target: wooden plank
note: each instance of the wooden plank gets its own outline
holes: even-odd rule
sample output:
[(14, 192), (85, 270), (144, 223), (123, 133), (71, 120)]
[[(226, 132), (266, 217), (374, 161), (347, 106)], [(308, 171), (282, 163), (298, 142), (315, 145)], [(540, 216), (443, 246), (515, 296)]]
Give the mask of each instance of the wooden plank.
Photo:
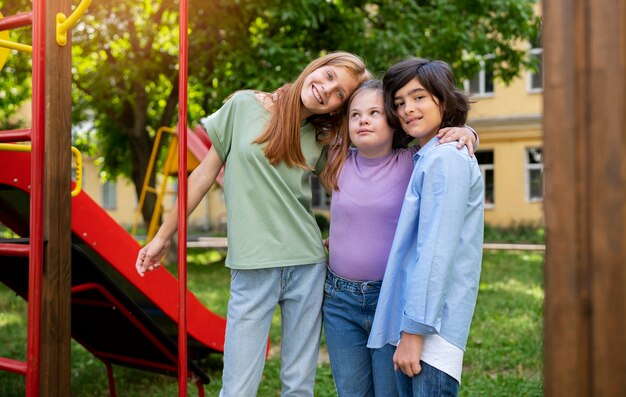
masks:
[(585, 227), (581, 209), (582, 204), (578, 182), (582, 177), (575, 161), (576, 144), (582, 137), (585, 113), (579, 112), (575, 97), (582, 97), (581, 88), (576, 84), (578, 51), (585, 51), (576, 32), (578, 25), (574, 17), (578, 14), (571, 0), (555, 0), (543, 3), (544, 77), (544, 165), (545, 193), (544, 202), (546, 229), (545, 287), (546, 291), (544, 310), (544, 389), (546, 396), (558, 396), (565, 389), (574, 396), (585, 396), (589, 386), (585, 384), (589, 370), (585, 367), (590, 357), (589, 347), (585, 342), (589, 337), (586, 318), (587, 312), (581, 309), (584, 305), (585, 279), (579, 252), (584, 251), (584, 242), (579, 231)]
[(483, 243), (483, 250), (508, 250), (531, 251), (545, 251), (545, 244), (529, 244), (507, 243)]
[(56, 41), (56, 13), (63, 12), (68, 16), (71, 11), (71, 2), (67, 0), (47, 0), (46, 13), (46, 90), (45, 97), (46, 105), (45, 140), (46, 156), (44, 168), (44, 238), (46, 242), (44, 250), (44, 271), (42, 283), (41, 396), (62, 397), (71, 395), (71, 308), (70, 301), (71, 279), (71, 199), (70, 195), (71, 155), (71, 42), (61, 48)]
[[(488, 250), (508, 250), (531, 251), (545, 251), (545, 244), (530, 244), (508, 243), (483, 243), (483, 249)], [(199, 237), (195, 240), (189, 240), (186, 247), (211, 248), (215, 248), (228, 249), (228, 241), (226, 237)]]
[(544, 391), (546, 396), (622, 396), (626, 385), (626, 306), (624, 258), (626, 243), (624, 229), (626, 214), (625, 185), (626, 127), (624, 95), (626, 91), (624, 58), (626, 54), (624, 26), (626, 22), (623, 2), (616, 0), (555, 0), (543, 3), (544, 29), (544, 128), (546, 248), (545, 287)]
[(221, 248), (226, 249), (228, 246), (228, 242), (226, 237), (200, 237), (195, 241), (191, 241), (191, 240), (187, 242), (187, 247), (213, 248)]
[[(593, 383), (592, 396), (624, 396), (626, 388), (626, 286), (624, 230), (623, 216), (626, 204), (626, 183), (624, 169), (626, 134), (626, 104), (625, 100), (626, 74), (626, 29), (626, 10), (623, 1), (611, 0), (595, 0), (589, 3), (588, 9), (590, 46), (588, 75), (589, 98), (589, 118), (587, 142), (589, 142), (587, 161), (581, 158), (582, 162), (589, 164), (590, 176), (588, 189), (590, 208), (589, 259), (592, 287), (592, 330), (591, 349), (593, 353), (591, 378)], [(595, 139), (602, 134), (603, 139)]]

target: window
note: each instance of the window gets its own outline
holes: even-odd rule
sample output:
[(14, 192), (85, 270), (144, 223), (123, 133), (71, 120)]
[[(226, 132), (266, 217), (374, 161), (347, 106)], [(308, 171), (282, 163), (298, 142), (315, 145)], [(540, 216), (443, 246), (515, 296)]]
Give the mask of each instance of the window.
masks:
[(117, 208), (116, 201), (116, 183), (108, 181), (102, 185), (102, 205), (104, 209), (113, 210)]
[(528, 201), (541, 201), (543, 198), (543, 175), (542, 152), (542, 148), (529, 148), (526, 152), (526, 193)]
[(484, 190), (485, 198), (484, 196), (485, 208), (494, 208), (495, 204), (494, 175), (494, 155), (493, 150), (486, 150), (482, 151), (479, 151), (475, 153), (483, 177), (485, 189)]
[(528, 92), (542, 92), (543, 88), (543, 69), (542, 64), (543, 48), (532, 48), (529, 52), (529, 56), (534, 59), (536, 69), (530, 70), (528, 73)]
[(539, 35), (531, 40), (531, 48), (529, 51), (529, 56), (533, 66), (528, 72), (527, 81), (528, 91), (532, 93), (537, 92), (542, 92), (543, 88), (543, 49), (541, 43), (541, 36)]
[(471, 94), (481, 96), (486, 96), (493, 95), (494, 91), (493, 66), (493, 60), (489, 58), (481, 61), (481, 70), (472, 79), (464, 81), (464, 87), (465, 91)]
[(321, 184), (318, 178), (314, 174), (311, 178), (312, 196), (312, 207), (320, 209), (328, 209), (330, 205), (330, 195), (326, 193), (326, 191)]

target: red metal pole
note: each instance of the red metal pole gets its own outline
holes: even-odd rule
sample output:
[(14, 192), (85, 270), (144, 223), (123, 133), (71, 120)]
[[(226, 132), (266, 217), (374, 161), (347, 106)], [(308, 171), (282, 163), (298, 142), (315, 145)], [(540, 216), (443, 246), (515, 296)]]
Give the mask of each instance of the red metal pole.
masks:
[(26, 395), (30, 397), (38, 397), (40, 393), (41, 296), (43, 261), (43, 201), (44, 177), (43, 170), (45, 147), (45, 67), (46, 53), (45, 49), (46, 17), (46, 0), (33, 0), (33, 19), (32, 84), (32, 115), (31, 186), (30, 217), (30, 248), (28, 306), (27, 366), (26, 381)]
[(28, 257), (30, 253), (30, 247), (27, 245), (22, 245), (7, 243), (0, 243), (0, 254), (11, 256), (19, 256)]
[(0, 19), (0, 31), (12, 29), (31, 25), (33, 18), (33, 12), (27, 12), (13, 16), (8, 16)]
[(178, 178), (179, 182), (178, 201), (179, 224), (178, 231), (178, 260), (179, 300), (178, 339), (179, 371), (178, 375), (179, 391), (179, 397), (187, 397), (187, 302), (186, 298), (187, 286), (187, 263), (186, 259), (187, 237), (187, 107), (188, 53), (188, 0), (180, 0), (179, 9), (180, 18), (179, 29), (179, 102), (178, 129), (179, 147)]
[[(0, 142), (14, 142), (31, 141), (31, 129), (21, 129), (19, 130), (8, 130), (0, 131)], [(34, 93), (34, 88), (33, 91)]]

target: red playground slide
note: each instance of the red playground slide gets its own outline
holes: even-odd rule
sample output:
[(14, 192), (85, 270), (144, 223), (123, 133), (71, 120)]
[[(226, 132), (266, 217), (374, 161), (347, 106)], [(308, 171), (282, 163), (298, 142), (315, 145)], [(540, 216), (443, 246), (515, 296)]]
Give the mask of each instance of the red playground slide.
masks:
[[(72, 223), (72, 336), (110, 368), (111, 363), (177, 376), (177, 279), (162, 267), (143, 278), (138, 275), (134, 265), (140, 245), (95, 202), (84, 191), (71, 201)], [(24, 242), (28, 242), (29, 209), (30, 154), (26, 152), (0, 151), (0, 221), (22, 237)], [(198, 362), (212, 352), (223, 353), (226, 320), (205, 308), (191, 292), (187, 292), (188, 311), (189, 371), (204, 384), (210, 380)], [(26, 299), (28, 287), (28, 262), (26, 257), (0, 257), (0, 281)], [(60, 209), (70, 211), (70, 205)]]

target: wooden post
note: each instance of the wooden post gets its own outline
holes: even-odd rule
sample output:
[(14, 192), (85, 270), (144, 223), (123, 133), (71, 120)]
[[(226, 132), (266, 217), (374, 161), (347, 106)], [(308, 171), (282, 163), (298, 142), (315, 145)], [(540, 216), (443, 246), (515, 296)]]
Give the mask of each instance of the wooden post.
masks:
[(45, 127), (44, 200), (44, 271), (42, 281), (41, 392), (41, 396), (52, 397), (65, 397), (71, 395), (71, 344), (71, 311), (70, 300), (71, 278), (71, 201), (70, 193), (71, 157), (71, 43), (61, 47), (56, 41), (56, 13), (61, 12), (70, 15), (71, 0), (47, 0), (46, 13), (46, 77), (45, 96), (46, 108)]
[(586, 396), (601, 397), (624, 396), (626, 384), (626, 4), (620, 0), (551, 0), (543, 2), (544, 90), (544, 112), (545, 216), (547, 229), (545, 275), (545, 333), (544, 388), (546, 396)]

